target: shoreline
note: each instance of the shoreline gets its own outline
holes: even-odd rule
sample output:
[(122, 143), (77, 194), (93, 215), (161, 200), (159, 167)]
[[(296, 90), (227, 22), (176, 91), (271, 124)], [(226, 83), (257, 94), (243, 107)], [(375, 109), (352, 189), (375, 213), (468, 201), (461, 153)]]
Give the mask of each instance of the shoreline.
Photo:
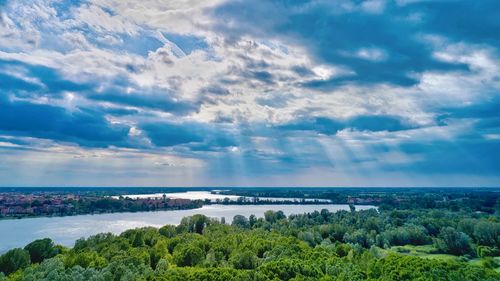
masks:
[[(230, 203), (219, 203), (213, 202), (209, 204), (204, 204), (198, 207), (190, 208), (165, 209), (149, 210), (142, 210), (132, 211), (128, 210), (124, 211), (97, 212), (79, 213), (73, 214), (51, 215), (19, 216), (21, 217), (14, 216), (0, 217), (0, 222), (3, 221), (21, 220), (43, 218), (52, 218), (71, 217), (91, 215), (121, 214), (132, 213), (149, 213), (171, 211), (191, 210), (200, 209), (206, 206), (216, 205), (233, 206), (255, 206), (278, 205), (301, 205), (305, 206), (312, 205), (326, 205), (324, 206), (333, 205), (351, 205), (347, 203), (316, 202), (307, 202), (281, 201), (277, 202), (265, 201), (258, 204), (251, 203), (243, 204), (238, 202)], [(377, 208), (377, 205), (371, 204), (353, 204), (354, 207), (359, 206), (369, 206)]]

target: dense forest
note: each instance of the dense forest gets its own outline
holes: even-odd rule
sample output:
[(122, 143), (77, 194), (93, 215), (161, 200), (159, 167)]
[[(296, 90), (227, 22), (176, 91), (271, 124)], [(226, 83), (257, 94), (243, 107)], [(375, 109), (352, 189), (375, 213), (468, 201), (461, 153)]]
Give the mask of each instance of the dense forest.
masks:
[(13, 249), (0, 256), (0, 280), (195, 280), (421, 280), (500, 280), (500, 225), (498, 212), (491, 214), (463, 209), (457, 211), (429, 209), (402, 210), (388, 207), (362, 211), (341, 211), (334, 213), (324, 210), (308, 214), (286, 216), (281, 212), (267, 211), (264, 218), (235, 216), (231, 225), (200, 215), (184, 218), (178, 226), (167, 225), (159, 229), (145, 228), (128, 230), (120, 235), (102, 234), (78, 240), (73, 248), (66, 248), (55, 244), (49, 239), (36, 240), (24, 248)]

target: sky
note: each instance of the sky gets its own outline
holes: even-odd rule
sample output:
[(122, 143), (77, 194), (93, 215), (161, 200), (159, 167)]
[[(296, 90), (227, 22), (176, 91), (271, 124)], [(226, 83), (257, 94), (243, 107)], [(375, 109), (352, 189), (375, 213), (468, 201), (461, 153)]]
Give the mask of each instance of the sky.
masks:
[(90, 0), (86, 1), (0, 0), (0, 186), (473, 186), (500, 186), (500, 1), (408, 0), (275, 0), (168, 0)]

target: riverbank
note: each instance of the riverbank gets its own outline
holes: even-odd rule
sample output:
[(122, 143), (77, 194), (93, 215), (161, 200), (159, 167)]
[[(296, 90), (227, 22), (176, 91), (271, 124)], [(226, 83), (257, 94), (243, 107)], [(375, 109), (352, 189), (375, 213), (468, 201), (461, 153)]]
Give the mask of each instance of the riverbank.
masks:
[[(0, 251), (23, 246), (34, 240), (49, 237), (59, 244), (66, 246), (72, 246), (77, 239), (100, 233), (107, 232), (118, 234), (128, 229), (148, 226), (159, 227), (169, 224), (176, 225), (180, 223), (182, 218), (198, 214), (202, 214), (208, 217), (222, 220), (223, 217), (229, 224), (235, 215), (263, 217), (265, 212), (269, 210), (278, 211), (283, 211), (285, 215), (319, 212), (323, 209), (333, 212), (343, 210), (350, 211), (349, 205), (278, 205), (226, 205), (210, 204), (197, 209), (165, 211), (125, 213), (116, 213), (93, 215), (84, 215), (61, 217), (28, 218), (19, 220), (8, 220), (0, 221), (0, 229), (6, 229), (10, 231), (0, 231)], [(357, 210), (363, 210), (377, 208), (374, 206), (357, 206)]]

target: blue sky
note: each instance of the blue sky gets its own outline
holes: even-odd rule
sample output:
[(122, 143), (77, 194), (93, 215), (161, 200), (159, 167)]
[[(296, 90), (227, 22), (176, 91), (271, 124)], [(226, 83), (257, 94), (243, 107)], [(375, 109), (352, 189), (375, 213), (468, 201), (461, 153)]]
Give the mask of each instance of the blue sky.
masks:
[(494, 0), (472, 1), (436, 0), (238, 1), (215, 0), (211, 1), (117, 1), (7, 1), (0, 2), (0, 186), (500, 186), (500, 2)]

